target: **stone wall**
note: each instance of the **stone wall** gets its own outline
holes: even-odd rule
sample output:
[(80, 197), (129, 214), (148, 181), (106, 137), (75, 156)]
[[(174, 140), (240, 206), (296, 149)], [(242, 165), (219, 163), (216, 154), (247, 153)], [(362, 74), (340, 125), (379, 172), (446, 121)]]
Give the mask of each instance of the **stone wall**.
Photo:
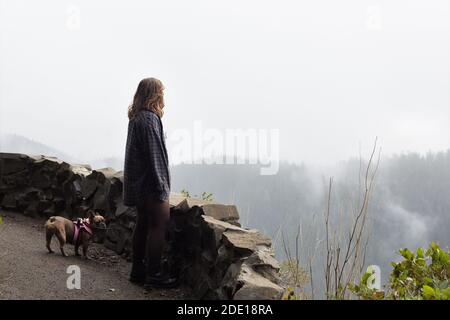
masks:
[[(165, 262), (170, 270), (178, 275), (183, 282), (191, 287), (196, 299), (280, 299), (283, 290), (278, 284), (279, 265), (271, 253), (271, 240), (256, 230), (242, 228), (239, 223), (239, 215), (236, 207), (192, 198), (186, 198), (179, 194), (170, 194), (171, 216)], [(18, 211), (31, 216), (49, 217), (53, 215), (61, 215), (70, 218), (85, 216), (87, 209), (93, 209), (104, 215), (107, 220), (108, 229), (104, 234), (100, 234), (97, 240), (130, 261), (132, 253), (131, 247), (132, 233), (136, 219), (136, 212), (134, 208), (124, 206), (122, 202), (123, 174), (110, 168), (92, 170), (89, 165), (72, 165), (52, 157), (4, 153), (0, 153), (0, 207), (6, 210)]]

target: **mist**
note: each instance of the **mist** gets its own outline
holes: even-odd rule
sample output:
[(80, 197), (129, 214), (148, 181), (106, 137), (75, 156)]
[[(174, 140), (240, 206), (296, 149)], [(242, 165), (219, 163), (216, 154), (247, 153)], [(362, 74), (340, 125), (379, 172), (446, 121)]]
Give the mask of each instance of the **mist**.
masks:
[[(336, 188), (333, 209), (347, 211), (354, 200), (360, 159), (367, 159), (376, 137), (381, 150), (380, 165), (369, 210), (373, 234), (367, 262), (377, 264), (387, 271), (400, 247), (415, 248), (436, 240), (445, 247), (449, 245), (450, 207), (450, 2), (446, 0), (388, 0), (244, 1), (161, 1), (78, 1), (50, 1), (0, 0), (0, 151), (52, 155), (72, 163), (89, 163), (94, 168), (109, 167), (122, 170), (128, 121), (127, 110), (139, 81), (146, 77), (158, 77), (165, 85), (164, 127), (172, 169), (173, 192), (187, 191), (194, 196), (208, 191), (216, 201), (237, 204), (243, 225), (260, 229), (278, 241), (281, 229), (292, 237), (298, 225), (302, 226), (302, 256), (305, 262), (318, 241), (323, 238), (322, 223), (329, 177), (333, 177)], [(187, 159), (175, 152), (181, 141), (175, 138), (184, 132), (195, 138), (196, 123), (220, 136), (231, 130), (249, 130), (280, 133), (270, 151), (276, 151), (278, 165), (276, 174), (263, 176), (257, 164), (205, 164), (200, 153)], [(284, 257), (278, 243), (277, 256)], [(245, 151), (235, 157), (247, 158)]]
[(377, 135), (386, 155), (408, 151), (421, 152), (445, 150), (450, 143), (450, 96), (448, 90), (450, 86), (450, 4), (446, 0), (362, 1), (255, 1), (227, 1), (213, 4), (207, 1), (41, 1), (37, 2), (0, 0), (0, 128), (3, 133), (22, 135), (52, 146), (83, 161), (105, 157), (123, 157), (127, 122), (126, 113), (139, 80), (148, 76), (159, 77), (165, 85), (166, 105), (164, 123), (169, 139), (179, 129), (192, 130), (194, 121), (201, 121), (204, 127), (222, 130), (238, 128), (280, 129), (280, 160), (315, 164), (331, 164), (358, 154), (360, 145), (366, 153)]

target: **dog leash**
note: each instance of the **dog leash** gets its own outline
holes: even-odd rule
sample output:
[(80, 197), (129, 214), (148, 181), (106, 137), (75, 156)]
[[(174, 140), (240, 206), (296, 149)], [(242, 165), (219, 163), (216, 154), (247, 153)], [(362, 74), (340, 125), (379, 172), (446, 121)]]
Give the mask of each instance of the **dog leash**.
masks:
[(114, 229), (109, 227), (105, 228), (100, 228), (95, 226), (91, 226), (91, 228), (101, 230), (107, 230)]

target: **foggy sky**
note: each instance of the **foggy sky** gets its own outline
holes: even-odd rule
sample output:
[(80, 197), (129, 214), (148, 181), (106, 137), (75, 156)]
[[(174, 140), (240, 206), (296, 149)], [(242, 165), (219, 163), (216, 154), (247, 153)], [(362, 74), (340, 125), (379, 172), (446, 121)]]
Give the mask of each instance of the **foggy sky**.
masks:
[[(205, 1), (98, 1), (34, 1), (0, 0), (0, 130), (4, 133), (16, 133), (52, 146), (81, 159), (123, 156), (127, 124), (126, 111), (140, 78), (151, 76), (160, 78), (165, 86), (166, 107), (163, 119), (168, 136), (179, 128), (191, 130), (195, 121), (202, 121), (204, 127), (223, 130), (232, 128), (280, 129), (280, 156), (282, 160), (327, 163), (358, 155), (360, 145), (366, 154), (377, 135), (385, 155), (405, 151), (443, 150), (450, 147), (450, 4), (449, 0), (345, 1), (322, 0), (308, 1)], [(74, 9), (80, 12), (79, 30), (66, 26)]]

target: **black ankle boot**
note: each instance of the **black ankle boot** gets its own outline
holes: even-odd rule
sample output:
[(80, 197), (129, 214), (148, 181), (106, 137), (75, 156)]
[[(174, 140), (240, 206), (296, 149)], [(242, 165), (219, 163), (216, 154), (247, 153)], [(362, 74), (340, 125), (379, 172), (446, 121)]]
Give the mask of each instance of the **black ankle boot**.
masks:
[(178, 279), (170, 275), (166, 268), (162, 266), (165, 264), (160, 262), (156, 264), (154, 263), (148, 263), (147, 265), (145, 281), (144, 285), (145, 289), (158, 288), (173, 288), (178, 286)]
[(151, 274), (147, 275), (145, 279), (145, 283), (144, 285), (145, 289), (158, 288), (174, 288), (178, 286), (178, 279), (167, 274), (162, 272), (157, 272), (159, 273)]
[(135, 261), (132, 263), (132, 267), (129, 279), (130, 282), (139, 284), (143, 284), (145, 281), (145, 266), (143, 261)]

